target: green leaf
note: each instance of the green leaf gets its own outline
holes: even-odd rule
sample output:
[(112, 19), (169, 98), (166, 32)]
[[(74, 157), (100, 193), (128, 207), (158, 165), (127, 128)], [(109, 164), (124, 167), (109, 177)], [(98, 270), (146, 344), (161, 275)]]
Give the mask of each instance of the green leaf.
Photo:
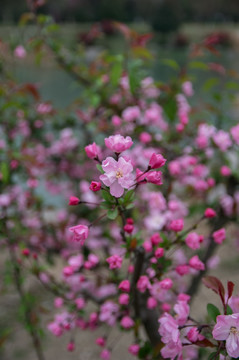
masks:
[(0, 171), (2, 175), (2, 180), (4, 183), (8, 183), (9, 179), (9, 168), (7, 164), (8, 163), (3, 162), (1, 165), (1, 169)]
[(179, 70), (179, 66), (177, 62), (175, 60), (171, 59), (163, 59), (162, 62), (163, 64), (168, 66), (175, 70)]
[(133, 201), (135, 194), (135, 190), (131, 190), (127, 192), (124, 198), (124, 205), (126, 205), (132, 201)]
[(107, 215), (107, 217), (111, 220), (115, 220), (117, 218), (118, 214), (118, 209), (116, 208), (113, 210), (108, 210)]
[(101, 165), (99, 164), (96, 165), (96, 166), (99, 171), (103, 174), (104, 174), (104, 171)]
[(212, 352), (209, 356), (207, 360), (218, 360), (219, 358), (219, 354), (216, 352)]
[(205, 64), (205, 63), (198, 61), (192, 61), (189, 65), (189, 67), (193, 69), (208, 70), (208, 65)]
[(230, 306), (228, 304), (227, 307), (227, 315), (229, 315), (233, 314), (233, 312)]
[(210, 318), (216, 322), (216, 317), (221, 314), (220, 313), (220, 312), (218, 308), (214, 305), (210, 303), (208, 304), (207, 305), (207, 311)]
[(116, 62), (113, 66), (111, 71), (110, 78), (112, 85), (117, 86), (121, 75), (122, 73), (122, 63), (118, 61), (119, 62)]
[(112, 204), (109, 203), (105, 201), (101, 203), (100, 206), (100, 207), (104, 209), (108, 209), (112, 207)]
[(211, 78), (209, 79), (204, 83), (203, 88), (204, 91), (209, 91), (215, 86), (219, 83), (219, 79), (217, 78)]
[(106, 202), (113, 204), (115, 203), (115, 199), (114, 198), (110, 193), (103, 189), (102, 192), (102, 196)]

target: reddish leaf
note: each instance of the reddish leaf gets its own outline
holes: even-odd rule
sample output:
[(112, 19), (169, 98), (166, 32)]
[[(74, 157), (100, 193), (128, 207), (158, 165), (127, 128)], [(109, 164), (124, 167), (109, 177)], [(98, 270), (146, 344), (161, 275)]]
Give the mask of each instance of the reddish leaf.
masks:
[(230, 281), (228, 281), (227, 286), (228, 296), (228, 298), (229, 300), (232, 295), (234, 287), (234, 283)]
[(205, 286), (211, 289), (220, 296), (223, 304), (225, 304), (225, 290), (223, 285), (219, 279), (213, 276), (207, 276), (203, 278), (202, 281)]
[(31, 94), (34, 98), (34, 99), (38, 101), (40, 98), (40, 96), (36, 85), (29, 83), (27, 83), (23, 85), (19, 88), (20, 93), (21, 92), (25, 92), (25, 93), (27, 92)]
[(204, 339), (200, 341), (199, 340), (194, 343), (192, 343), (200, 347), (215, 347), (215, 345), (209, 341), (209, 340), (205, 338), (206, 339)]

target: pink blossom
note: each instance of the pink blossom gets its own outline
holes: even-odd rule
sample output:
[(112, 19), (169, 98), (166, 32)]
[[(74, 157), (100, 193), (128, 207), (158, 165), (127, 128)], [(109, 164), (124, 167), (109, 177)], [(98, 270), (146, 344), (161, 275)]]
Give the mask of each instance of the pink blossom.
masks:
[(204, 216), (207, 218), (212, 218), (216, 216), (216, 212), (211, 208), (207, 208), (204, 213)]
[(185, 81), (182, 85), (182, 89), (185, 95), (189, 97), (193, 96), (194, 92), (193, 90), (191, 81)]
[(85, 147), (85, 150), (87, 155), (90, 159), (94, 159), (98, 158), (98, 157), (100, 153), (100, 147), (94, 142), (93, 144), (89, 144), (89, 145)]
[(152, 137), (149, 133), (145, 132), (143, 132), (141, 133), (139, 138), (142, 143), (147, 144), (147, 143), (151, 142), (152, 138)]
[(82, 266), (84, 261), (84, 259), (82, 255), (83, 254), (78, 254), (80, 255), (73, 256), (69, 258), (68, 263), (74, 270), (75, 271), (79, 270)]
[(157, 233), (156, 233), (152, 235), (150, 239), (150, 240), (152, 244), (152, 245), (156, 245), (156, 246), (161, 242), (163, 241), (159, 234)]
[(23, 59), (23, 57), (24, 59), (26, 55), (26, 51), (25, 49), (22, 45), (19, 45), (15, 48), (14, 53), (15, 57)]
[(125, 316), (121, 319), (120, 324), (123, 328), (128, 329), (132, 328), (134, 325), (134, 321), (129, 316)]
[(110, 269), (114, 269), (121, 268), (122, 264), (122, 258), (118, 255), (113, 255), (106, 259), (107, 263), (108, 261), (109, 267)]
[(189, 306), (186, 301), (179, 300), (175, 305), (174, 308), (175, 313), (177, 314), (176, 317), (177, 323), (181, 326), (183, 326), (186, 322), (188, 318), (190, 310)]
[(232, 144), (232, 142), (228, 133), (223, 130), (219, 130), (216, 134), (213, 135), (213, 139), (214, 143), (218, 146), (221, 151), (225, 152)]
[(239, 312), (239, 296), (237, 295), (238, 296), (233, 296), (229, 299), (228, 303), (231, 308), (235, 314), (236, 313)]
[(81, 245), (84, 245), (85, 240), (88, 238), (89, 230), (88, 226), (84, 225), (79, 225), (69, 228), (69, 231), (73, 232), (74, 236), (73, 239), (78, 242), (80, 242)]
[(120, 295), (119, 298), (119, 304), (122, 305), (127, 305), (129, 304), (129, 300), (130, 300), (129, 294), (126, 294), (124, 293)]
[(144, 240), (143, 247), (146, 253), (150, 253), (152, 250), (152, 243), (150, 241), (146, 240), (145, 242)]
[(111, 120), (114, 126), (118, 126), (117, 127), (121, 125), (122, 121), (120, 117), (116, 115), (113, 115)]
[(121, 291), (128, 292), (130, 291), (130, 281), (128, 280), (125, 280), (121, 281), (121, 282), (118, 287)]
[(133, 185), (134, 181), (134, 177), (132, 173), (133, 167), (131, 163), (127, 161), (122, 157), (117, 161), (111, 157), (107, 157), (102, 163), (102, 167), (105, 173), (100, 176), (100, 179), (105, 185), (110, 187), (110, 191), (111, 195), (118, 198), (122, 196), (124, 192), (124, 189), (129, 189)]
[(163, 184), (162, 179), (162, 173), (159, 171), (150, 171), (152, 172), (148, 172), (145, 177), (146, 177), (147, 181), (150, 183), (152, 183), (156, 185), (161, 185)]
[(95, 192), (99, 191), (101, 188), (101, 184), (100, 182), (92, 181), (90, 185), (89, 189)]
[(86, 305), (86, 303), (84, 299), (85, 298), (77, 298), (75, 301), (76, 306), (78, 310), (79, 310), (83, 309)]
[(232, 357), (233, 358), (238, 358), (239, 356), (239, 313), (234, 313), (236, 314), (228, 315), (221, 315), (217, 316), (217, 322), (212, 332), (213, 336), (214, 339), (220, 341), (226, 340), (226, 348), (228, 355)]
[(128, 350), (131, 355), (136, 356), (137, 356), (140, 349), (140, 346), (137, 344), (133, 344), (129, 346)]
[(73, 342), (69, 342), (67, 346), (67, 350), (71, 352), (75, 350), (75, 343)]
[(173, 281), (169, 278), (165, 278), (165, 279), (159, 282), (161, 288), (167, 290), (171, 289), (173, 285)]
[(175, 270), (180, 276), (184, 276), (184, 275), (188, 274), (190, 269), (188, 265), (184, 264), (180, 265), (178, 265), (175, 269)]
[(200, 247), (200, 237), (197, 233), (193, 232), (191, 233), (189, 233), (186, 238), (185, 241), (188, 247), (194, 250), (199, 249)]
[(215, 243), (219, 244), (223, 244), (221, 243), (225, 240), (226, 236), (226, 233), (225, 228), (222, 228), (218, 230), (213, 233), (212, 235)]
[(132, 107), (128, 107), (123, 111), (122, 116), (125, 121), (130, 122), (135, 120), (140, 117), (140, 110), (138, 106), (130, 106)]
[(184, 220), (182, 219), (175, 219), (177, 220), (173, 220), (170, 224), (170, 229), (176, 232), (179, 232), (183, 230), (184, 224)]
[(106, 301), (101, 307), (100, 311), (99, 320), (106, 323), (110, 326), (114, 326), (118, 315), (119, 308), (118, 304), (114, 303), (115, 302), (108, 300), (110, 301)]
[(151, 157), (149, 162), (149, 166), (151, 169), (155, 169), (160, 168), (166, 163), (166, 159), (160, 154), (153, 153)]
[(104, 349), (100, 354), (100, 358), (104, 360), (110, 360), (111, 356), (111, 352), (107, 349)]
[(154, 255), (157, 259), (163, 257), (164, 253), (164, 249), (162, 248), (157, 248), (154, 253)]
[(198, 327), (192, 327), (187, 334), (187, 338), (193, 343), (197, 341), (202, 341), (204, 338), (204, 336), (200, 334), (197, 328)]
[(132, 138), (128, 136), (124, 138), (124, 137), (118, 134), (116, 135), (110, 136), (109, 138), (105, 138), (105, 143), (106, 147), (110, 149), (116, 153), (120, 153), (130, 148), (133, 144)]
[(131, 234), (132, 233), (134, 229), (134, 225), (132, 224), (127, 223), (124, 227), (124, 231), (129, 234)]
[(188, 294), (180, 293), (177, 298), (179, 301), (186, 301), (186, 302), (190, 301), (191, 298)]
[(147, 307), (148, 309), (152, 309), (156, 307), (157, 305), (157, 300), (153, 297), (149, 297), (147, 300)]
[(95, 341), (97, 345), (101, 346), (99, 347), (104, 347), (106, 343), (106, 341), (104, 337), (98, 337)]
[(196, 270), (203, 270), (205, 269), (205, 265), (202, 263), (197, 255), (193, 256), (189, 261), (189, 263), (190, 267), (191, 267)]
[(181, 354), (182, 350), (182, 345), (180, 341), (180, 340), (176, 342), (176, 343), (172, 341), (167, 343), (162, 349), (161, 352), (161, 354), (164, 358), (173, 360), (178, 356)]
[(239, 124), (237, 124), (237, 125), (231, 128), (230, 131), (233, 139), (238, 146), (239, 144)]
[(80, 203), (80, 199), (78, 197), (72, 196), (71, 196), (69, 200), (68, 206), (69, 205), (71, 206), (74, 205), (72, 206), (77, 205)]
[(142, 275), (137, 282), (137, 288), (139, 292), (143, 293), (149, 288), (150, 284), (149, 278), (147, 276), (143, 275)]
[(162, 341), (166, 344), (170, 342), (176, 343), (179, 341), (180, 333), (178, 328), (178, 324), (174, 318), (169, 314), (168, 313), (164, 313), (158, 320), (160, 324), (159, 331), (159, 333), (162, 337)]
[(63, 306), (64, 300), (62, 298), (58, 297), (54, 299), (54, 306), (57, 308), (59, 308)]
[(223, 166), (220, 168), (220, 172), (222, 176), (230, 176), (231, 174), (231, 169), (227, 166), (223, 165), (225, 166)]

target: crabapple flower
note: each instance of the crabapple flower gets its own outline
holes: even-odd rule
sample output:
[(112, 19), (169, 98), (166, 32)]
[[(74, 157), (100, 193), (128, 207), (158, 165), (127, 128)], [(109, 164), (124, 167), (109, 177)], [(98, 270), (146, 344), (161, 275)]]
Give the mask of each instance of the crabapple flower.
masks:
[(175, 313), (177, 314), (176, 317), (177, 323), (181, 326), (183, 326), (186, 322), (188, 318), (190, 310), (189, 305), (188, 306), (187, 301), (179, 301), (175, 304), (174, 309)]
[(137, 344), (133, 344), (129, 346), (128, 351), (131, 355), (136, 356), (137, 356), (140, 349), (140, 346)]
[(132, 138), (128, 136), (124, 138), (124, 137), (118, 134), (114, 135), (109, 137), (110, 138), (105, 138), (105, 146), (116, 153), (120, 153), (130, 148), (133, 144)]
[(26, 51), (24, 47), (21, 45), (19, 45), (15, 48), (14, 53), (15, 57), (23, 59), (26, 55)]
[(121, 282), (118, 287), (121, 291), (128, 292), (130, 291), (130, 284), (129, 280), (125, 280), (121, 281)]
[(156, 169), (162, 167), (166, 163), (166, 159), (160, 154), (153, 153), (150, 159), (149, 163), (149, 167), (152, 169)]
[(123, 328), (128, 329), (132, 328), (134, 325), (134, 321), (128, 316), (124, 316), (121, 320), (120, 324)]
[(222, 228), (216, 231), (212, 234), (213, 236), (214, 242), (218, 244), (223, 244), (221, 243), (225, 240), (226, 236), (226, 233), (225, 228)]
[(68, 205), (73, 206), (74, 205), (78, 205), (80, 203), (80, 199), (78, 197), (72, 196), (71, 196), (69, 200), (69, 201)]
[(185, 241), (188, 247), (194, 250), (199, 249), (200, 247), (200, 237), (197, 233), (193, 232), (191, 233), (189, 233), (186, 238)]
[(232, 357), (233, 358), (238, 358), (239, 356), (239, 313), (234, 313), (236, 314), (228, 315), (221, 315), (217, 316), (217, 322), (212, 332), (213, 338), (216, 340), (221, 341), (226, 340), (226, 348), (228, 355)]
[(137, 282), (137, 287), (138, 291), (141, 291), (139, 292), (144, 293), (150, 286), (149, 278), (147, 276), (143, 275), (142, 275)]
[(110, 270), (111, 269), (121, 268), (122, 262), (122, 258), (118, 255), (113, 255), (106, 259), (107, 263), (108, 262)]
[(134, 183), (134, 177), (132, 173), (133, 167), (130, 161), (126, 161), (123, 157), (120, 157), (118, 161), (117, 161), (111, 157), (107, 157), (102, 163), (102, 167), (105, 173), (100, 175), (100, 179), (106, 186), (110, 187), (110, 194), (118, 198), (122, 196), (124, 192), (124, 189), (129, 189)]
[(111, 352), (107, 349), (104, 349), (100, 354), (100, 358), (104, 360), (110, 360), (111, 356)]
[(130, 300), (129, 294), (124, 293), (119, 296), (119, 300), (118, 300), (120, 305), (127, 305), (129, 304), (129, 300)]
[(100, 152), (100, 148), (95, 142), (92, 144), (90, 144), (87, 146), (85, 148), (86, 153), (89, 158), (92, 159), (98, 158), (98, 156)]
[(152, 183), (156, 185), (161, 185), (163, 184), (162, 179), (162, 173), (159, 171), (154, 171), (150, 172), (146, 174), (146, 178), (149, 183)]
[(193, 256), (189, 261), (189, 263), (190, 267), (196, 270), (204, 270), (205, 268), (205, 266), (201, 261), (197, 255)]
[(171, 289), (173, 285), (173, 281), (169, 278), (165, 278), (165, 279), (159, 282), (161, 288), (167, 290)]
[(160, 324), (159, 331), (159, 333), (162, 337), (162, 342), (166, 344), (170, 342), (177, 343), (179, 340), (180, 334), (176, 320), (169, 314), (168, 313), (164, 313), (158, 320)]
[(182, 219), (175, 219), (177, 220), (172, 220), (172, 222), (170, 224), (170, 228), (172, 231), (179, 232), (183, 230), (184, 224), (184, 220)]
[(92, 181), (89, 188), (91, 190), (94, 192), (96, 192), (100, 190), (101, 188), (101, 184), (100, 182)]
[(211, 208), (207, 208), (204, 213), (204, 216), (207, 218), (212, 218), (216, 216), (216, 212)]
[(69, 228), (69, 231), (73, 232), (74, 236), (73, 239), (78, 242), (79, 241), (81, 245), (84, 245), (85, 240), (88, 238), (89, 230), (88, 226), (84, 225), (79, 225)]

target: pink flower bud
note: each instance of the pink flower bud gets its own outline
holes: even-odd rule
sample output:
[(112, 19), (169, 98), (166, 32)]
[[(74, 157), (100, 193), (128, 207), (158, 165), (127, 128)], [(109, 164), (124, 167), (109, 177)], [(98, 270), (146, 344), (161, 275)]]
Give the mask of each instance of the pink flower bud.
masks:
[(23, 255), (27, 257), (30, 255), (30, 250), (27, 248), (23, 249), (22, 250), (22, 255)]
[(105, 338), (101, 337), (98, 337), (95, 342), (97, 342), (95, 343), (101, 347), (104, 347), (106, 343)]
[(124, 227), (124, 231), (127, 233), (131, 234), (132, 233), (134, 229), (134, 225), (128, 223), (128, 225), (127, 223)]
[(89, 145), (85, 147), (85, 150), (87, 155), (90, 159), (94, 159), (98, 158), (99, 152), (100, 154), (100, 149), (98, 145), (97, 146), (95, 142), (93, 144), (89, 144)]
[(70, 266), (67, 266), (63, 268), (63, 275), (67, 277), (72, 275), (74, 273), (74, 269)]
[(164, 249), (162, 248), (157, 248), (155, 251), (154, 255), (157, 259), (163, 257), (164, 253)]
[(75, 350), (75, 346), (74, 342), (70, 342), (69, 344), (68, 342), (67, 349), (67, 350), (71, 352)]
[(231, 169), (230, 168), (226, 166), (222, 166), (220, 170), (221, 175), (227, 177), (225, 176), (230, 176), (231, 174)]
[(140, 291), (142, 293), (146, 291), (149, 287), (150, 285), (149, 278), (147, 276), (143, 275), (142, 275), (137, 282), (137, 287), (138, 291)]
[(107, 349), (104, 349), (100, 354), (100, 358), (104, 360), (110, 360), (111, 356), (111, 352)]
[(155, 298), (151, 297), (150, 296), (147, 300), (147, 308), (150, 309), (154, 309), (157, 305), (157, 300)]
[(172, 220), (172, 222), (170, 224), (170, 228), (172, 231), (179, 232), (183, 230), (184, 224), (184, 220), (182, 219), (178, 219), (176, 220)]
[(121, 282), (118, 287), (121, 291), (128, 292), (130, 291), (130, 284), (129, 280), (125, 280), (121, 281)]
[(171, 309), (171, 305), (167, 303), (163, 303), (161, 306), (162, 310), (165, 312), (169, 312)]
[(185, 264), (186, 265), (178, 265), (175, 270), (180, 276), (182, 276), (188, 274), (189, 270), (189, 266)]
[(77, 205), (80, 203), (80, 199), (78, 198), (79, 197), (71, 196), (69, 200), (69, 201), (68, 205), (72, 206)]
[(205, 266), (201, 261), (197, 255), (193, 256), (189, 261), (189, 263), (190, 267), (191, 267), (196, 270), (204, 270), (205, 268)]
[(211, 208), (207, 208), (204, 213), (204, 216), (207, 218), (212, 218), (216, 216), (216, 212)]
[(150, 240), (152, 244), (153, 245), (157, 246), (159, 243), (163, 241), (159, 234), (157, 233), (156, 233), (152, 235), (150, 239)]
[(128, 270), (128, 272), (132, 274), (134, 271), (134, 265), (129, 265)]
[(75, 303), (78, 310), (80, 310), (84, 308), (86, 304), (85, 300), (83, 298), (79, 298), (75, 300)]
[(158, 171), (151, 171), (146, 174), (146, 178), (148, 182), (156, 185), (161, 185), (163, 184), (162, 179), (162, 172)]
[(156, 169), (161, 167), (166, 163), (166, 159), (160, 154), (153, 153), (150, 159), (149, 163), (149, 167), (152, 169)]
[(192, 298), (188, 295), (183, 293), (180, 293), (177, 298), (177, 300), (182, 301), (190, 302), (188, 301)]
[(89, 189), (95, 192), (99, 191), (101, 188), (101, 184), (100, 182), (92, 181), (90, 185)]
[(173, 285), (173, 281), (169, 278), (165, 278), (165, 279), (159, 282), (161, 288), (167, 290), (171, 289)]
[(225, 228), (222, 228), (218, 230), (213, 233), (213, 238), (215, 243), (219, 244), (223, 244), (221, 243), (225, 240), (226, 236), (226, 233)]
[(120, 324), (123, 328), (128, 329), (132, 328), (134, 326), (134, 322), (133, 319), (128, 316), (125, 316), (121, 319)]
[(124, 293), (120, 295), (119, 298), (119, 304), (122, 305), (127, 305), (129, 304), (129, 300), (130, 300), (129, 294), (126, 294)]
[(200, 238), (198, 234), (194, 232), (192, 232), (188, 234), (185, 240), (186, 243), (188, 247), (194, 250), (199, 249), (200, 247)]
[(151, 142), (152, 138), (152, 137), (149, 133), (145, 132), (142, 132), (139, 137), (140, 141), (144, 144), (146, 144), (150, 142)]
[(131, 355), (136, 356), (138, 355), (140, 348), (141, 347), (137, 344), (133, 344), (129, 346), (128, 351)]
[(54, 299), (54, 306), (57, 308), (61, 308), (63, 306), (64, 300), (62, 298), (58, 297)]
[(144, 241), (143, 245), (142, 245), (145, 250), (145, 252), (149, 253), (150, 252), (152, 251), (152, 243), (150, 241), (146, 240), (147, 241)]

